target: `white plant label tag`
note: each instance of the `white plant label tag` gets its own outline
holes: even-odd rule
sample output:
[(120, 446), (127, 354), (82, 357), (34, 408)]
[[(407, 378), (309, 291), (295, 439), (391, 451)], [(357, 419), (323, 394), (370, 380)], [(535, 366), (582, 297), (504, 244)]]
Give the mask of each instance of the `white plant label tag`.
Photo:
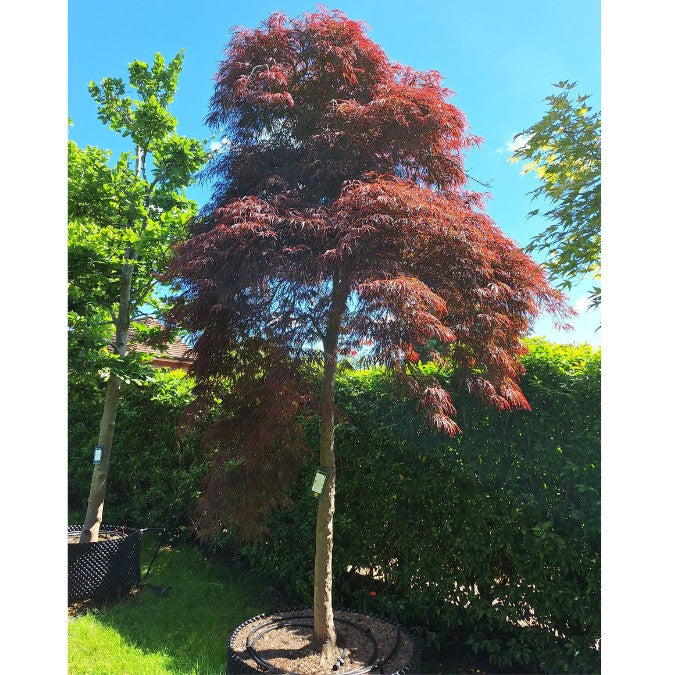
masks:
[(325, 474), (319, 470), (316, 474), (314, 480), (312, 487), (312, 491), (315, 496), (319, 496), (321, 493), (325, 484), (326, 478)]
[(93, 464), (100, 464), (101, 462), (102, 457), (103, 447), (99, 445), (94, 446), (94, 451)]

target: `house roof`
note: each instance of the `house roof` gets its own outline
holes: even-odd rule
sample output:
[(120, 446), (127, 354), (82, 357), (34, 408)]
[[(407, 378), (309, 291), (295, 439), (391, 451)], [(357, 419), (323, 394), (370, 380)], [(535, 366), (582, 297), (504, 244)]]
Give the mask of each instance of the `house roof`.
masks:
[[(194, 361), (194, 357), (189, 353), (190, 347), (186, 343), (179, 339), (161, 347), (157, 347), (142, 343), (134, 342), (135, 330), (131, 328), (127, 332), (128, 349), (138, 352), (151, 354), (159, 358), (190, 362)], [(155, 328), (164, 326), (156, 319), (149, 317), (138, 320), (137, 323), (142, 323), (151, 328)]]

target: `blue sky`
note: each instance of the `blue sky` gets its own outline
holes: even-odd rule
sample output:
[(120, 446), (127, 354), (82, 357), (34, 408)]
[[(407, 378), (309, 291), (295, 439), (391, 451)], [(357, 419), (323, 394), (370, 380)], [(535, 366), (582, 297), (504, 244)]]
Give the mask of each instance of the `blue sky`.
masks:
[[(329, 5), (369, 24), (371, 38), (380, 44), (391, 59), (422, 70), (436, 69), (445, 77), (445, 85), (457, 93), (452, 101), (465, 112), (473, 133), (485, 139), (481, 147), (468, 155), (466, 165), (470, 175), (489, 186), (488, 212), (505, 233), (523, 246), (546, 225), (543, 219), (526, 217), (533, 206), (527, 193), (536, 185), (535, 177), (520, 175), (520, 167), (507, 162), (511, 137), (540, 118), (545, 110), (544, 98), (553, 92), (552, 83), (562, 80), (578, 81), (578, 90), (592, 95), (591, 106), (600, 109), (600, 0), (478, 0), (430, 0), (414, 3), (404, 0), (349, 0)], [(295, 16), (317, 7), (309, 2), (263, 1), (252, 3), (204, 0), (187, 4), (178, 0), (101, 3), (84, 0), (70, 0), (68, 7), (68, 113), (74, 124), (69, 134), (79, 145), (96, 145), (118, 151), (127, 149), (122, 138), (106, 129), (97, 119), (95, 105), (87, 93), (87, 82), (110, 76), (127, 78), (127, 64), (134, 59), (150, 61), (157, 50), (170, 60), (181, 47), (186, 51), (178, 93), (171, 110), (178, 119), (180, 133), (208, 140), (214, 133), (203, 124), (213, 84), (212, 78), (234, 25), (255, 27), (274, 10)], [(558, 333), (546, 316), (537, 322), (533, 331), (556, 341), (600, 343), (600, 313), (582, 311), (573, 321), (574, 331)], [(591, 282), (581, 283), (570, 291), (570, 303), (580, 308)], [(205, 188), (194, 187), (189, 193), (201, 206), (209, 196)]]
[[(0, 106), (6, 174), (3, 241), (5, 284), (3, 311), (12, 330), (1, 331), (0, 348), (7, 355), (4, 377), (11, 385), (3, 432), (7, 447), (26, 448), (28, 433), (36, 427), (35, 400), (44, 401), (39, 418), (49, 435), (38, 435), (37, 451), (7, 453), (2, 491), (9, 508), (19, 504), (28, 521), (41, 523), (41, 536), (25, 542), (41, 555), (24, 556), (20, 577), (44, 579), (47, 599), (38, 613), (25, 600), (24, 583), (8, 588), (15, 617), (4, 658), (11, 672), (23, 672), (28, 659), (34, 670), (51, 672), (59, 661), (67, 669), (62, 603), (66, 588), (66, 551), (61, 542), (65, 523), (66, 375), (66, 205), (65, 116), (69, 113), (77, 125), (71, 134), (77, 141), (120, 149), (98, 121), (85, 89), (89, 79), (125, 75), (127, 62), (160, 51), (168, 58), (184, 45), (188, 53), (175, 108), (183, 132), (206, 137), (200, 128), (215, 68), (232, 24), (256, 25), (273, 7), (297, 15), (311, 5), (258, 2), (253, 10), (235, 2), (115, 1), (69, 0), (70, 26), (64, 0), (41, 3), (6, 3), (3, 24), (5, 106)], [(673, 458), (666, 442), (672, 435), (672, 383), (675, 378), (671, 326), (675, 230), (672, 226), (672, 158), (675, 154), (670, 86), (673, 43), (668, 3), (656, 0), (628, 3), (604, 0), (602, 17), (603, 171), (603, 424), (603, 560), (612, 562), (602, 567), (603, 665), (607, 672), (660, 672), (669, 661), (673, 602), (671, 541), (664, 533), (671, 530)], [(350, 15), (363, 18), (392, 58), (442, 72), (476, 131), (486, 139), (482, 150), (471, 155), (468, 164), (483, 179), (493, 179), (490, 213), (510, 236), (524, 244), (541, 225), (526, 218), (528, 182), (496, 152), (511, 134), (539, 118), (552, 81), (578, 79), (580, 88), (599, 98), (599, 0), (473, 0), (413, 3), (364, 1), (338, 5)], [(659, 594), (626, 594), (626, 580), (646, 577), (658, 584)], [(34, 476), (36, 457), (40, 463), (38, 481), (43, 499), (26, 501), (24, 476)], [(564, 339), (599, 339), (595, 317)], [(42, 564), (46, 541), (55, 565)], [(34, 650), (34, 633), (38, 632), (47, 648)]]

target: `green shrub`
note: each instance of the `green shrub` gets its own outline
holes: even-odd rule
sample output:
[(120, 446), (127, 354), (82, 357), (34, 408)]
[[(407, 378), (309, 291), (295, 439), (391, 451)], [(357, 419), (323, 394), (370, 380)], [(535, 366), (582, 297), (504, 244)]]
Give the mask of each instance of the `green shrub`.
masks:
[[(336, 432), (338, 475), (334, 561), (336, 603), (392, 614), (421, 633), (429, 646), (439, 647), (457, 640), (489, 655), (493, 665), (542, 669), (548, 672), (598, 672), (600, 654), (593, 647), (599, 636), (600, 566), (600, 415), (600, 354), (587, 346), (560, 346), (532, 340), (523, 389), (532, 407), (532, 412), (503, 413), (485, 408), (463, 397), (457, 401), (463, 435), (451, 440), (431, 431), (410, 404), (397, 399), (391, 379), (382, 372), (354, 371), (342, 374), (337, 387), (338, 404), (347, 417)], [(269, 514), (270, 537), (243, 550), (246, 556), (271, 579), (306, 602), (311, 602), (315, 503), (309, 489), (316, 465), (306, 465), (298, 481), (289, 490), (295, 506)], [(317, 446), (317, 426), (309, 423), (308, 434)], [(353, 573), (354, 567), (368, 575)]]
[[(345, 371), (337, 382), (338, 404), (344, 414), (336, 432), (338, 475), (334, 560), (334, 603), (392, 615), (417, 631), (431, 648), (460, 643), (488, 655), (495, 666), (561, 672), (598, 672), (600, 655), (592, 647), (599, 637), (600, 565), (600, 353), (587, 346), (561, 346), (534, 339), (524, 360), (527, 370), (522, 385), (533, 411), (506, 413), (488, 409), (461, 395), (456, 401), (463, 434), (452, 440), (432, 431), (411, 403), (398, 399), (392, 379), (381, 371)], [(123, 520), (187, 529), (207, 464), (194, 435), (177, 442), (174, 429), (189, 398), (191, 382), (180, 373), (159, 374), (147, 387), (125, 389), (117, 421), (104, 519), (110, 523)], [(307, 462), (288, 492), (295, 504), (268, 515), (269, 537), (241, 550), (250, 563), (279, 589), (311, 604), (316, 502), (309, 491), (316, 463)], [(103, 398), (92, 386), (78, 383), (70, 389), (70, 507), (84, 507), (90, 485), (92, 449), (97, 437)], [(318, 449), (318, 420), (306, 421), (309, 443)]]
[[(191, 399), (192, 380), (181, 370), (169, 371), (157, 370), (144, 386), (127, 385), (123, 390), (116, 422), (103, 522), (137, 522), (144, 526), (161, 526), (185, 533), (189, 528), (191, 513), (199, 493), (201, 482), (207, 465), (198, 444), (198, 435), (193, 433), (182, 439), (177, 438), (176, 430), (184, 408)], [(85, 512), (91, 477), (93, 448), (97, 441), (104, 396), (103, 384), (84, 381), (71, 386), (69, 394), (69, 511)]]

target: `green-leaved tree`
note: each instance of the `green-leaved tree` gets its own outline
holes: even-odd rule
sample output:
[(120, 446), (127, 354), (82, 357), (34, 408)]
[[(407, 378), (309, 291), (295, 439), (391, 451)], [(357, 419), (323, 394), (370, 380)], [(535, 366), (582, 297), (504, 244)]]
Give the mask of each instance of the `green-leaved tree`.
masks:
[[(576, 280), (587, 277), (600, 281), (601, 207), (601, 139), (600, 112), (593, 112), (586, 94), (572, 94), (576, 83), (562, 81), (554, 86), (562, 91), (547, 97), (548, 108), (542, 119), (519, 134), (525, 142), (511, 157), (512, 161), (527, 160), (522, 173), (535, 172), (541, 183), (531, 192), (533, 199), (544, 197), (552, 202), (552, 208), (543, 214), (551, 224), (542, 232), (535, 236), (526, 249), (528, 253), (539, 251), (547, 253), (547, 258), (544, 264), (560, 287), (568, 291)], [(593, 287), (589, 295), (589, 306), (595, 308), (601, 303), (601, 291), (599, 285)], [(537, 207), (529, 215), (536, 215), (541, 211)]]
[[(185, 238), (187, 222), (196, 214), (196, 203), (185, 197), (184, 190), (207, 158), (202, 142), (176, 133), (177, 120), (167, 109), (174, 98), (183, 58), (182, 50), (168, 65), (158, 52), (152, 65), (136, 60), (129, 65), (129, 84), (136, 94), (129, 96), (122, 78), (105, 78), (100, 84), (90, 83), (89, 91), (98, 106), (98, 118), (111, 129), (130, 139), (130, 152), (125, 152), (111, 165), (111, 153), (95, 147), (80, 148), (71, 140), (68, 149), (69, 193), (69, 365), (71, 384), (79, 378), (100, 375), (107, 379), (98, 443), (103, 448), (100, 463), (94, 465), (81, 542), (96, 541), (101, 523), (117, 407), (123, 383), (140, 382), (143, 375), (142, 356), (127, 351), (127, 333), (134, 320), (162, 309), (163, 301), (156, 276), (165, 270), (173, 244)], [(143, 324), (133, 324), (139, 334), (143, 335)]]

